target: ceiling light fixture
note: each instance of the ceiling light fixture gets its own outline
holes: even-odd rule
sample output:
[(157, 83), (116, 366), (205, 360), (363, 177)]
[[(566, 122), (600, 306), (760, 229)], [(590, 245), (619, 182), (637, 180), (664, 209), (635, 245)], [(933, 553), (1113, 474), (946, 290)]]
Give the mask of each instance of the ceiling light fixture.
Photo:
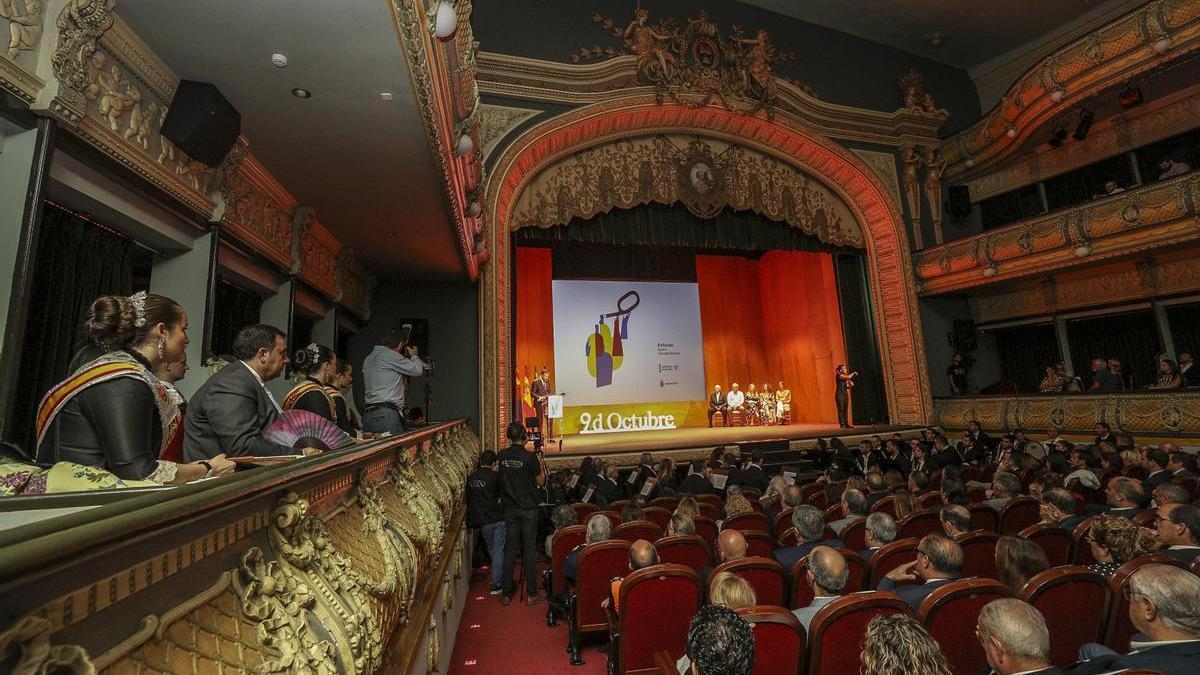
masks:
[(380, 92), (380, 96), (381, 100), (386, 101), (393, 101), (393, 94), (390, 92)]
[(275, 67), (280, 68), (285, 68), (288, 64), (288, 59), (285, 54), (279, 53), (275, 53), (271, 55), (271, 62)]
[(291, 93), (298, 98), (305, 99), (309, 99), (312, 95), (311, 91), (303, 88), (298, 87), (292, 89)]
[(457, 22), (458, 18), (453, 4), (447, 0), (442, 0), (437, 6), (434, 21), (434, 33), (437, 38), (442, 41), (447, 41), (454, 37), (457, 30)]

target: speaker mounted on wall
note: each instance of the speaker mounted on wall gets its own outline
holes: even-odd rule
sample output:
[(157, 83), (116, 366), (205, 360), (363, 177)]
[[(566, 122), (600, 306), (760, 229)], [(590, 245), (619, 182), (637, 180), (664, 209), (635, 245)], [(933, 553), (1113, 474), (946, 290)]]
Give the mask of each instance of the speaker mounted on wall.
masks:
[(184, 80), (179, 83), (161, 129), (162, 135), (190, 157), (211, 167), (216, 167), (224, 160), (240, 133), (240, 114), (212, 83)]

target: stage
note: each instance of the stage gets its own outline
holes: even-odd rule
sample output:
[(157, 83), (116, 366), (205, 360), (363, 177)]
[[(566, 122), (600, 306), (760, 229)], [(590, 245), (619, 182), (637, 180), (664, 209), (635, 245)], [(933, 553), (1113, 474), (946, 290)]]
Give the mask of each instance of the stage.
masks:
[(544, 456), (551, 469), (578, 465), (584, 456), (604, 456), (625, 465), (635, 465), (641, 452), (656, 453), (656, 460), (666, 456), (679, 460), (707, 457), (714, 447), (724, 446), (735, 452), (738, 443), (752, 441), (787, 440), (792, 451), (815, 447), (819, 438), (839, 437), (848, 445), (855, 445), (861, 439), (879, 435), (886, 438), (897, 432), (907, 439), (918, 435), (920, 427), (888, 426), (863, 426), (850, 429), (841, 429), (835, 424), (808, 424), (799, 423), (783, 426), (759, 426), (704, 428), (688, 428), (669, 430), (567, 435), (562, 440), (562, 447), (553, 442), (545, 448)]

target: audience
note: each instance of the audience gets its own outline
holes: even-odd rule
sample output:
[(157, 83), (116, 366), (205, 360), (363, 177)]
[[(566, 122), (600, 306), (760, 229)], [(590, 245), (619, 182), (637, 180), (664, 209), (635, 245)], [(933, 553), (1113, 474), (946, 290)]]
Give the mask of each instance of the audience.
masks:
[(693, 518), (685, 514), (675, 512), (669, 520), (666, 536), (688, 536), (695, 535), (695, 527)]
[(792, 611), (808, 632), (812, 619), (818, 611), (841, 595), (848, 579), (849, 571), (845, 560), (839, 552), (827, 546), (818, 546), (807, 556), (807, 569), (805, 579), (815, 595), (807, 607), (796, 609)]
[(1157, 540), (1166, 549), (1161, 552), (1189, 564), (1200, 555), (1200, 509), (1194, 506), (1178, 504), (1168, 504), (1157, 507)]
[(1071, 531), (1081, 522), (1081, 518), (1075, 515), (1076, 504), (1075, 497), (1069, 492), (1062, 488), (1054, 488), (1043, 492), (1041, 499), (1041, 505), (1039, 511), (1043, 522), (1057, 525)]
[(942, 507), (939, 513), (940, 520), (944, 531), (947, 536), (953, 538), (971, 531), (972, 527), (970, 511), (966, 507), (959, 505), (950, 505)]
[(952, 671), (940, 647), (924, 627), (915, 619), (909, 616), (898, 614), (876, 616), (868, 623), (861, 654), (861, 675), (952, 675)]
[(1050, 663), (1050, 634), (1043, 615), (1035, 608), (1027, 603), (1014, 599), (999, 599), (986, 604), (979, 613), (976, 623), (976, 635), (983, 649), (988, 664), (997, 675), (1051, 675), (1062, 672)]
[(698, 501), (693, 497), (688, 497), (681, 499), (676, 508), (675, 513), (685, 515), (694, 519), (701, 516)]
[(710, 580), (709, 604), (723, 605), (735, 611), (755, 606), (757, 602), (755, 592), (749, 583), (741, 577), (731, 572), (719, 572)]
[[(655, 565), (659, 564), (657, 551), (651, 542), (639, 539), (632, 544), (628, 552), (630, 572), (634, 572)], [(624, 578), (614, 578), (611, 582), (610, 597), (603, 602), (603, 607), (611, 604), (614, 614), (619, 614), (620, 608), (620, 589)]]
[(726, 519), (746, 513), (752, 513), (754, 510), (748, 499), (742, 494), (739, 486), (729, 486), (724, 506), (724, 514)]
[(1000, 537), (995, 549), (995, 564), (1000, 582), (1011, 590), (1014, 596), (1019, 595), (1030, 578), (1050, 568), (1049, 562), (1045, 553), (1036, 543), (1017, 537), (1007, 535)]
[(722, 605), (707, 605), (700, 608), (692, 620), (685, 645), (685, 661), (676, 664), (680, 672), (686, 675), (749, 675), (753, 669), (755, 657), (754, 635), (751, 626), (731, 609)]
[(795, 546), (774, 550), (774, 558), (783, 566), (785, 571), (790, 571), (800, 559), (809, 554), (813, 548), (819, 545), (824, 545), (839, 549), (844, 547), (842, 542), (836, 539), (822, 541), (822, 536), (825, 526), (823, 514), (821, 510), (809, 505), (804, 505), (796, 508), (792, 514), (792, 521), (798, 543)]
[(1152, 493), (1153, 503), (1156, 507), (1171, 504), (1187, 504), (1190, 500), (1188, 491), (1181, 485), (1171, 482), (1164, 482), (1154, 489)]
[(984, 503), (998, 511), (1011, 500), (1020, 495), (1021, 485), (1020, 480), (1015, 474), (1007, 472), (998, 472), (994, 477), (987, 499)]
[(1134, 558), (1152, 553), (1158, 548), (1158, 542), (1154, 533), (1147, 529), (1136, 525), (1129, 518), (1116, 515), (1104, 514), (1092, 519), (1087, 533), (1079, 543), (1089, 545), (1092, 556), (1097, 561), (1088, 567), (1094, 571), (1109, 578), (1123, 564)]
[(901, 521), (910, 515), (922, 509), (917, 498), (905, 488), (897, 489), (893, 494), (893, 504), (895, 512), (895, 518)]
[(1110, 515), (1131, 518), (1144, 510), (1142, 506), (1145, 500), (1145, 492), (1141, 483), (1126, 476), (1117, 476), (1111, 479), (1105, 489), (1107, 508), (1098, 505), (1090, 504), (1085, 507), (1086, 511), (1093, 514), (1102, 512)]
[(1166, 452), (1160, 449), (1150, 449), (1142, 454), (1141, 466), (1146, 473), (1145, 484), (1147, 491), (1153, 491), (1154, 488), (1170, 479), (1171, 475), (1166, 469), (1168, 457)]
[(866, 564), (877, 550), (884, 545), (893, 542), (897, 535), (897, 523), (889, 514), (882, 512), (876, 512), (868, 516), (866, 520), (864, 537), (866, 549), (857, 552)]
[(577, 566), (578, 556), (581, 550), (588, 545), (608, 540), (611, 536), (612, 525), (610, 520), (605, 514), (595, 513), (588, 519), (586, 528), (584, 544), (578, 546), (567, 554), (563, 567), (564, 578), (573, 584), (577, 577)]
[(857, 490), (850, 489), (843, 492), (841, 502), (843, 517), (828, 525), (840, 536), (846, 526), (867, 516), (867, 501), (863, 493)]
[[(895, 592), (911, 605), (914, 611), (918, 609), (922, 600), (937, 588), (960, 577), (964, 561), (963, 550), (953, 539), (937, 534), (929, 534), (922, 538), (918, 546), (916, 561), (895, 567), (880, 582), (876, 590)], [(902, 582), (914, 582), (921, 582), (916, 585), (898, 586)]]

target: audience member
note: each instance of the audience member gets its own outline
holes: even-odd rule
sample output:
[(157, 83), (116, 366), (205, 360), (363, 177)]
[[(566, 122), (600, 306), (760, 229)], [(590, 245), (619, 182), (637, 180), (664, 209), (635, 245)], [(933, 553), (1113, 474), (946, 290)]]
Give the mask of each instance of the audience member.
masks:
[(1189, 164), (1174, 160), (1169, 154), (1160, 160), (1157, 166), (1160, 172), (1158, 180), (1164, 180), (1188, 173), (1192, 170)]
[(809, 630), (812, 619), (820, 609), (842, 595), (850, 572), (842, 555), (834, 549), (826, 546), (816, 546), (807, 557), (807, 568), (805, 580), (813, 591), (814, 597), (808, 606), (792, 610), (807, 632)]
[(1129, 669), (1156, 671), (1165, 675), (1193, 675), (1200, 670), (1200, 577), (1187, 571), (1168, 565), (1152, 564), (1143, 566), (1133, 573), (1129, 581), (1129, 618), (1143, 640), (1130, 641), (1130, 654), (1121, 655), (1102, 645), (1090, 644), (1081, 648), (1080, 655), (1088, 660), (1072, 669), (1072, 673), (1083, 675)]
[(698, 501), (693, 497), (688, 496), (680, 500), (675, 510), (675, 514), (681, 514), (686, 515), (694, 519), (701, 516), (701, 512), (699, 508)]
[[(629, 550), (629, 570), (633, 572), (658, 564), (658, 554), (652, 543), (639, 539), (632, 544)], [(620, 613), (620, 588), (625, 578), (616, 578), (611, 581), (610, 597), (601, 602), (603, 606), (611, 606), (615, 615)]]
[[(876, 590), (895, 592), (911, 605), (914, 610), (918, 609), (922, 600), (934, 590), (960, 577), (964, 559), (962, 549), (953, 539), (937, 534), (929, 534), (922, 538), (918, 546), (916, 561), (895, 567), (880, 582)], [(899, 582), (921, 582), (916, 585), (898, 586)]]
[(563, 570), (564, 578), (573, 584), (576, 580), (578, 555), (586, 545), (607, 541), (611, 536), (612, 525), (610, 519), (602, 513), (595, 513), (588, 519), (586, 528), (584, 544), (578, 546), (566, 555)]
[(944, 531), (947, 536), (953, 538), (971, 531), (972, 527), (970, 511), (966, 507), (955, 504), (942, 507), (939, 513), (939, 517)]
[(751, 452), (750, 461), (745, 468), (742, 469), (739, 475), (739, 483), (743, 488), (752, 489), (758, 491), (760, 495), (766, 491), (768, 484), (768, 478), (762, 467), (763, 457), (763, 451), (756, 449)]
[(1179, 504), (1167, 504), (1158, 507), (1156, 523), (1158, 542), (1166, 548), (1162, 552), (1186, 563), (1191, 563), (1200, 553), (1200, 509), (1194, 506)]
[(1105, 490), (1107, 507), (1089, 504), (1084, 508), (1088, 512), (1094, 514), (1103, 512), (1110, 515), (1131, 518), (1141, 512), (1145, 497), (1145, 493), (1141, 483), (1125, 476), (1117, 476), (1110, 480)]
[(680, 673), (687, 675), (749, 675), (753, 669), (755, 658), (754, 634), (750, 625), (730, 608), (720, 605), (704, 605), (693, 618), (689, 630), (685, 647), (686, 664), (682, 659), (678, 665)]
[(1101, 358), (1097, 358), (1092, 361), (1093, 378), (1090, 388), (1091, 391), (1105, 392), (1113, 392), (1120, 391), (1122, 387), (1119, 378), (1113, 375), (1108, 368), (1107, 360)]
[(621, 487), (618, 479), (619, 475), (619, 468), (615, 463), (609, 462), (604, 465), (602, 473), (603, 477), (598, 483), (594, 494), (597, 504), (603, 508), (614, 501), (618, 501), (621, 497)]
[(1052, 471), (1046, 470), (1040, 470), (1034, 475), (1029, 487), (1029, 496), (1030, 496), (1040, 501), (1045, 492), (1061, 485), (1061, 476)]
[(1140, 527), (1127, 518), (1113, 515), (1104, 514), (1092, 519), (1087, 533), (1080, 541), (1089, 545), (1091, 553), (1096, 562), (1088, 566), (1094, 571), (1109, 578), (1123, 564), (1134, 558), (1152, 553), (1157, 549), (1159, 544), (1154, 533), (1146, 528)]
[[(491, 595), (499, 595), (502, 589), (502, 574), (505, 544), (505, 522), (500, 500), (499, 476), (496, 470), (497, 454), (491, 450), (486, 450), (481, 453), (477, 469), (467, 477), (466, 486), (467, 526), (478, 531), (489, 553), (491, 561)], [(558, 508), (566, 508), (574, 519), (574, 512), (567, 504)]]
[(721, 532), (718, 536), (717, 540), (718, 556), (721, 563), (737, 560), (740, 560), (746, 557), (748, 546), (743, 534), (739, 531), (734, 529), (728, 529)]
[(1057, 525), (1071, 531), (1081, 522), (1081, 518), (1075, 515), (1076, 501), (1073, 495), (1063, 488), (1053, 488), (1044, 492), (1041, 497), (1040, 514), (1043, 522)]
[(1035, 543), (1019, 537), (1006, 535), (999, 538), (995, 550), (995, 563), (999, 581), (1010, 589), (1015, 597), (1019, 595), (1029, 579), (1039, 573), (1049, 569), (1050, 565), (1045, 552)]
[(1097, 490), (1101, 487), (1100, 478), (1100, 459), (1098, 453), (1090, 447), (1080, 446), (1072, 450), (1069, 461), (1070, 472), (1065, 476), (1063, 486), (1071, 489), (1075, 489), (1080, 486), (1089, 490)]
[(644, 510), (636, 503), (631, 501), (622, 508), (620, 519), (622, 524), (641, 520), (644, 520)]
[(668, 526), (666, 536), (690, 536), (695, 535), (695, 527), (693, 518), (681, 513), (677, 513), (672, 515), (668, 522)]
[(987, 499), (984, 503), (998, 511), (1011, 500), (1020, 494), (1021, 486), (1020, 479), (1014, 474), (1006, 471), (995, 474)]
[(1172, 479), (1192, 478), (1196, 475), (1193, 470), (1194, 466), (1194, 460), (1193, 456), (1187, 453), (1180, 451), (1168, 455), (1167, 465), (1167, 469)]
[(940, 647), (920, 622), (910, 616), (899, 614), (874, 616), (868, 623), (861, 654), (861, 675), (952, 675), (952, 671)]
[(1141, 465), (1146, 473), (1145, 484), (1147, 491), (1151, 491), (1160, 484), (1170, 480), (1170, 474), (1166, 469), (1168, 458), (1167, 453), (1160, 449), (1148, 449), (1142, 456)]
[(893, 505), (895, 512), (895, 519), (902, 520), (916, 512), (921, 510), (921, 506), (917, 498), (905, 488), (897, 489), (893, 494)]
[(929, 491), (929, 478), (927, 474), (922, 471), (914, 469), (909, 475), (908, 480), (908, 489), (915, 496), (919, 497)]
[(1171, 482), (1164, 482), (1154, 489), (1152, 494), (1153, 502), (1155, 507), (1171, 504), (1186, 504), (1190, 502), (1189, 494), (1186, 488), (1181, 485)]
[(866, 498), (863, 493), (857, 490), (850, 489), (843, 492), (841, 502), (843, 517), (830, 523), (829, 526), (840, 536), (846, 526), (867, 516), (867, 505)]
[(884, 545), (893, 542), (897, 535), (897, 522), (888, 514), (881, 511), (868, 515), (865, 525), (864, 537), (866, 548), (858, 552), (864, 563), (868, 562), (877, 550)]
[(689, 472), (678, 488), (679, 495), (687, 495), (710, 494), (714, 492), (709, 476), (709, 470), (707, 469), (703, 460), (697, 459), (690, 462)]
[(943, 504), (954, 504), (966, 506), (969, 502), (964, 483), (960, 480), (956, 478), (945, 478), (944, 476), (941, 487), (941, 492)]
[(795, 546), (774, 550), (774, 558), (784, 567), (785, 571), (790, 571), (800, 559), (807, 555), (818, 545), (826, 545), (835, 548), (843, 548), (842, 542), (836, 539), (821, 541), (825, 525), (822, 511), (810, 505), (803, 505), (796, 508), (792, 514), (792, 522), (798, 542)]
[(1194, 366), (1192, 353), (1182, 352), (1178, 356), (1179, 358), (1180, 372), (1183, 379), (1183, 386), (1188, 387), (1195, 387), (1200, 386), (1200, 369)]
[(866, 485), (869, 492), (866, 495), (866, 504), (868, 511), (881, 499), (886, 496), (886, 486), (883, 475), (877, 471), (871, 471), (866, 474), (865, 479)]
[(726, 519), (746, 513), (752, 513), (754, 510), (748, 499), (742, 494), (739, 486), (730, 486), (727, 492), (724, 507), (724, 514)]
[(1007, 598), (992, 601), (983, 607), (977, 618), (976, 634), (983, 648), (987, 662), (996, 675), (1059, 675), (1064, 672), (1050, 663), (1050, 634), (1043, 615), (1034, 607), (1023, 601)]
[(551, 555), (551, 547), (554, 534), (563, 528), (580, 524), (575, 511), (570, 504), (565, 503), (561, 503), (552, 510), (550, 518), (553, 531), (545, 538), (545, 547), (547, 555)]
[(755, 592), (750, 584), (743, 578), (733, 573), (723, 571), (713, 576), (709, 585), (709, 603), (715, 605), (723, 605), (735, 611), (755, 606), (757, 601)]

